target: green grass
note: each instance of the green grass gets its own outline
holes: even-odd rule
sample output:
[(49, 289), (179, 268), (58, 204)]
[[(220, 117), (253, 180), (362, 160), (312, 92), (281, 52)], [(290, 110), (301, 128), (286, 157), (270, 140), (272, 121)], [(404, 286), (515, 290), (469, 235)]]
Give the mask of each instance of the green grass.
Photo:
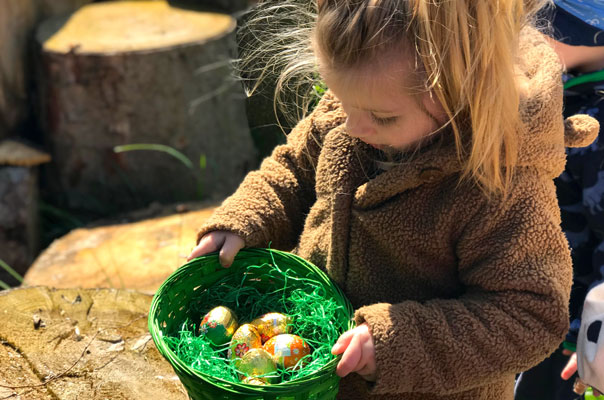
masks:
[(41, 229), (41, 244), (44, 249), (56, 239), (66, 234), (72, 230), (83, 226), (94, 218), (91, 216), (76, 215), (69, 211), (41, 200), (38, 204), (39, 210)]
[(115, 153), (134, 151), (159, 151), (169, 155), (180, 161), (187, 168), (192, 171), (197, 182), (198, 198), (203, 199), (203, 182), (202, 177), (207, 165), (207, 159), (205, 154), (201, 154), (198, 165), (200, 170), (196, 170), (192, 161), (185, 155), (181, 152), (169, 146), (161, 144), (139, 143), (137, 144), (132, 144), (117, 146), (113, 149)]
[(127, 144), (129, 145), (115, 146), (113, 152), (118, 153), (132, 151), (138, 151), (142, 150), (149, 151), (160, 151), (170, 155), (178, 160), (188, 168), (192, 170), (193, 168), (193, 164), (189, 158), (182, 153), (172, 147), (160, 144)]
[[(13, 269), (4, 261), (0, 258), (0, 268), (6, 271), (7, 272), (18, 281), (23, 284), (23, 277), (19, 274)], [(5, 289), (9, 289), (10, 287), (9, 285), (4, 282), (0, 280), (0, 288)]]

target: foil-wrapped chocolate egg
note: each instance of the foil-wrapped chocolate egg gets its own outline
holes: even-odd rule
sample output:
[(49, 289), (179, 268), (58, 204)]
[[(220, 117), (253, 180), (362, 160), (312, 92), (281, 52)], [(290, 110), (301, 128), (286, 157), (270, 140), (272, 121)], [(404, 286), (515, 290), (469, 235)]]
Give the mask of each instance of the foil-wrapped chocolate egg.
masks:
[(261, 336), (262, 342), (265, 342), (274, 336), (281, 334), (288, 333), (291, 331), (292, 323), (292, 318), (284, 314), (274, 312), (265, 314), (258, 318), (254, 319), (251, 323), (252, 325), (256, 326)]
[(310, 348), (304, 339), (299, 336), (291, 334), (280, 334), (270, 339), (264, 344), (263, 348), (270, 354), (277, 365), (282, 368), (292, 368), (304, 357), (310, 354)]
[(203, 335), (209, 339), (214, 345), (221, 345), (229, 342), (238, 326), (237, 320), (235, 315), (229, 308), (222, 306), (218, 306), (209, 311), (202, 319), (199, 330), (201, 335)]
[(237, 368), (241, 375), (242, 380), (248, 377), (255, 377), (264, 380), (268, 383), (272, 383), (276, 382), (278, 378), (277, 369), (272, 357), (270, 354), (261, 348), (254, 348), (247, 352), (240, 360)]
[(261, 338), (259, 333), (255, 326), (250, 324), (243, 324), (237, 329), (232, 337), (228, 353), (229, 359), (241, 358), (245, 353), (254, 348), (262, 348), (262, 343)]
[(253, 385), (260, 385), (264, 386), (268, 385), (268, 382), (265, 380), (260, 378), (254, 377), (245, 377), (242, 381), (242, 383)]

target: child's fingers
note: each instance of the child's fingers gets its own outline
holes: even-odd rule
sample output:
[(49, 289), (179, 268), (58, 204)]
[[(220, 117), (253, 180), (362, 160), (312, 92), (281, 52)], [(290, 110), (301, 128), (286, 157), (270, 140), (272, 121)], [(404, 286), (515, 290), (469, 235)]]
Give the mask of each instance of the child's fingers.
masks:
[(357, 371), (357, 372), (361, 377), (367, 381), (374, 382), (376, 381), (376, 374), (375, 370), (371, 371), (368, 370), (366, 366), (364, 369)]
[(214, 251), (217, 251), (222, 245), (224, 241), (224, 235), (220, 235), (216, 232), (212, 232), (203, 236), (198, 244), (193, 250), (186, 260), (189, 261), (192, 259)]
[(195, 247), (187, 258), (187, 261), (189, 261), (202, 255), (206, 253), (203, 249), (200, 241), (200, 244), (199, 244)]
[(362, 346), (362, 360), (364, 367), (369, 368), (372, 373), (371, 369), (375, 369), (375, 347), (372, 340), (364, 340)]
[[(367, 380), (373, 380), (375, 372), (375, 368), (366, 363), (358, 368), (357, 370), (351, 372), (355, 372), (366, 379)], [(360, 362), (363, 363), (363, 361)]]
[(361, 359), (357, 368), (354, 372), (356, 372), (367, 380), (375, 380), (375, 374), (376, 370), (375, 361), (375, 348), (372, 340), (363, 340), (361, 337), (362, 349), (361, 347), (362, 352)]
[(225, 237), (224, 243), (219, 253), (219, 259), (222, 266), (226, 268), (230, 266), (239, 250), (243, 248), (245, 244), (244, 240), (239, 236), (235, 234), (226, 234)]
[(573, 353), (568, 362), (564, 368), (561, 373), (561, 377), (563, 380), (567, 380), (576, 372), (577, 368), (577, 358), (576, 353)]
[(338, 364), (336, 370), (337, 376), (344, 377), (355, 370), (359, 363), (361, 359), (362, 353), (360, 340), (358, 335), (354, 335), (348, 346), (344, 352), (342, 358)]
[(353, 337), (354, 337), (355, 331), (354, 329), (347, 331), (340, 336), (337, 341), (332, 348), (331, 351), (332, 354), (335, 355), (339, 354), (345, 351)]

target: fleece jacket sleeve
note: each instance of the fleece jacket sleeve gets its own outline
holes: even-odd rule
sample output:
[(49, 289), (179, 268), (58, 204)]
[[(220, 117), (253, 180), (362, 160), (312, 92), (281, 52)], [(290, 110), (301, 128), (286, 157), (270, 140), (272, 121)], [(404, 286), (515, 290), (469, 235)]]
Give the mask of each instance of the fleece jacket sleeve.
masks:
[[(560, 220), (553, 183), (533, 170), (527, 169), (518, 172), (518, 180), (507, 202), (484, 202), (462, 230), (455, 243), (458, 260), (458, 275), (466, 291), (456, 298), (430, 300), (425, 302), (407, 301), (395, 304), (374, 304), (360, 308), (355, 315), (357, 324), (367, 322), (375, 342), (377, 372), (377, 381), (372, 387), (372, 394), (416, 392), (444, 394), (463, 391), (495, 381), (527, 369), (544, 359), (560, 344), (568, 327), (568, 304), (572, 275), (571, 261), (567, 243), (560, 229)], [(466, 204), (479, 199), (468, 194)]]
[(328, 91), (310, 116), (300, 122), (288, 136), (286, 144), (277, 147), (270, 156), (263, 161), (259, 170), (250, 172), (233, 195), (227, 198), (199, 230), (197, 237), (197, 242), (208, 232), (218, 230), (228, 230), (236, 233), (244, 239), (246, 247), (267, 247), (270, 242), (272, 248), (289, 250), (294, 247), (302, 230), (305, 216), (315, 199), (315, 171), (316, 161), (321, 149), (322, 137), (326, 132), (343, 122), (341, 112), (337, 106), (337, 101)]

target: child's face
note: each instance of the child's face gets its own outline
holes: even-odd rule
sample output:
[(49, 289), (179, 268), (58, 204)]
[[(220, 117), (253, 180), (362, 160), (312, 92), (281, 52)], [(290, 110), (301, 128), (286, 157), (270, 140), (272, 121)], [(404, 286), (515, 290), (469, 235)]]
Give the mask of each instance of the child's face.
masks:
[(417, 145), (447, 121), (447, 116), (439, 102), (425, 90), (419, 90), (416, 83), (413, 63), (400, 56), (392, 56), (379, 63), (375, 63), (343, 72), (321, 67), (321, 72), (327, 86), (341, 102), (347, 115), (346, 128), (347, 133), (376, 148), (384, 150), (391, 148), (398, 150), (407, 150)]

